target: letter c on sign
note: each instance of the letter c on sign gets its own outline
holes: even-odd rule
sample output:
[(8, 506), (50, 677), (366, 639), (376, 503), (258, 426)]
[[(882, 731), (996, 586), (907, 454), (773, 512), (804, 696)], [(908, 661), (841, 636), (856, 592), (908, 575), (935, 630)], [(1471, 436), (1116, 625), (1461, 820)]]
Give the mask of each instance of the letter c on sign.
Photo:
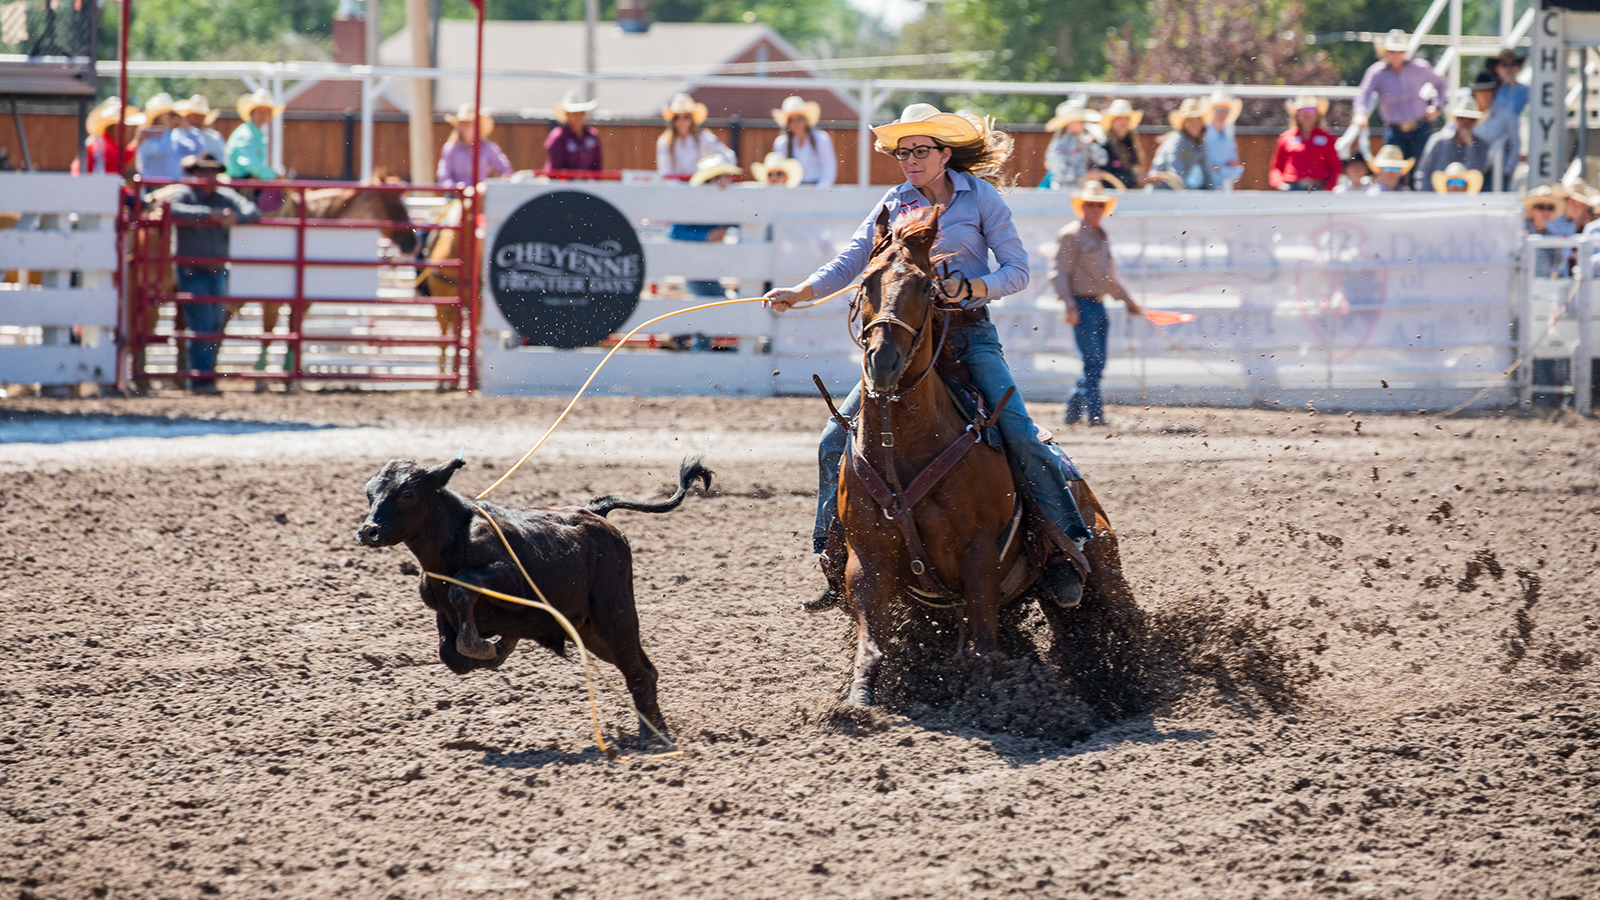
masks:
[(1541, 17), (1541, 29), (1543, 34), (1550, 37), (1555, 37), (1559, 36), (1559, 32), (1553, 27), (1561, 13), (1558, 11), (1550, 10), (1552, 11), (1545, 11)]

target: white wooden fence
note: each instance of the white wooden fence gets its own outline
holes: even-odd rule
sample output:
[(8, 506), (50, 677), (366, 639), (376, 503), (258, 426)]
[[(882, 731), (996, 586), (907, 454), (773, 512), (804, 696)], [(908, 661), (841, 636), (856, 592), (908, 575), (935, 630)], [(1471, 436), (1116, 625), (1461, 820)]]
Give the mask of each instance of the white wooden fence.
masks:
[(0, 212), (13, 227), (0, 228), (0, 370), (0, 383), (70, 384), (83, 382), (106, 383), (114, 380), (116, 359), (115, 336), (118, 302), (112, 275), (117, 267), (115, 227), (120, 179), (109, 176), (74, 177), (60, 174), (0, 173)]

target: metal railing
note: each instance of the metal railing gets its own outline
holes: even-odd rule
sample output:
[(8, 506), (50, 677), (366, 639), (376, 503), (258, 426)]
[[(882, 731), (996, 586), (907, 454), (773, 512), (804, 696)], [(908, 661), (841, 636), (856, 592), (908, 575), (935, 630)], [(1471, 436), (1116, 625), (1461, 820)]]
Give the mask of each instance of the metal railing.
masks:
[[(1517, 323), (1518, 359), (1517, 382), (1519, 401), (1526, 407), (1538, 396), (1571, 396), (1574, 411), (1583, 416), (1592, 415), (1595, 350), (1593, 336), (1595, 315), (1594, 283), (1600, 275), (1597, 257), (1600, 252), (1600, 232), (1568, 237), (1527, 236), (1523, 242)], [(1540, 382), (1540, 376), (1559, 376), (1559, 365), (1539, 366), (1542, 361), (1567, 361), (1569, 376), (1564, 381)]]

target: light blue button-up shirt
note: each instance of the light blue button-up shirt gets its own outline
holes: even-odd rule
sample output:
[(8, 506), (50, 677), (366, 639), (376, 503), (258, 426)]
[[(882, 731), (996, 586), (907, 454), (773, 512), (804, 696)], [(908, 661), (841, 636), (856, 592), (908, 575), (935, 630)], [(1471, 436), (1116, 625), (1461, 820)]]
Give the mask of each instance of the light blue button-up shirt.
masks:
[[(937, 235), (932, 251), (935, 256), (948, 255), (949, 271), (986, 283), (987, 297), (970, 299), (962, 305), (975, 309), (998, 297), (1016, 293), (1027, 286), (1029, 278), (1029, 257), (1013, 222), (1011, 211), (993, 185), (967, 173), (949, 171), (955, 194), (939, 218)], [(875, 223), (881, 209), (889, 209), (892, 223), (902, 214), (929, 206), (927, 199), (909, 181), (890, 189), (858, 228), (841, 254), (806, 279), (816, 297), (826, 296), (848, 285), (865, 270), (871, 253)], [(990, 251), (999, 265), (993, 271), (989, 267)]]

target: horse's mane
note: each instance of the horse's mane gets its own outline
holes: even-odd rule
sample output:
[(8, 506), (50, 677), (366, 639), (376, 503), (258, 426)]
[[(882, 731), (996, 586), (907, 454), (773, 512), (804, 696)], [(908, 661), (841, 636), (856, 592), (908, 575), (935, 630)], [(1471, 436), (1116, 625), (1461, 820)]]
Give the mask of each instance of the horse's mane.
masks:
[(927, 243), (930, 247), (937, 229), (937, 218), (944, 211), (942, 206), (918, 208), (901, 216), (893, 229), (893, 236), (902, 243), (908, 244)]

